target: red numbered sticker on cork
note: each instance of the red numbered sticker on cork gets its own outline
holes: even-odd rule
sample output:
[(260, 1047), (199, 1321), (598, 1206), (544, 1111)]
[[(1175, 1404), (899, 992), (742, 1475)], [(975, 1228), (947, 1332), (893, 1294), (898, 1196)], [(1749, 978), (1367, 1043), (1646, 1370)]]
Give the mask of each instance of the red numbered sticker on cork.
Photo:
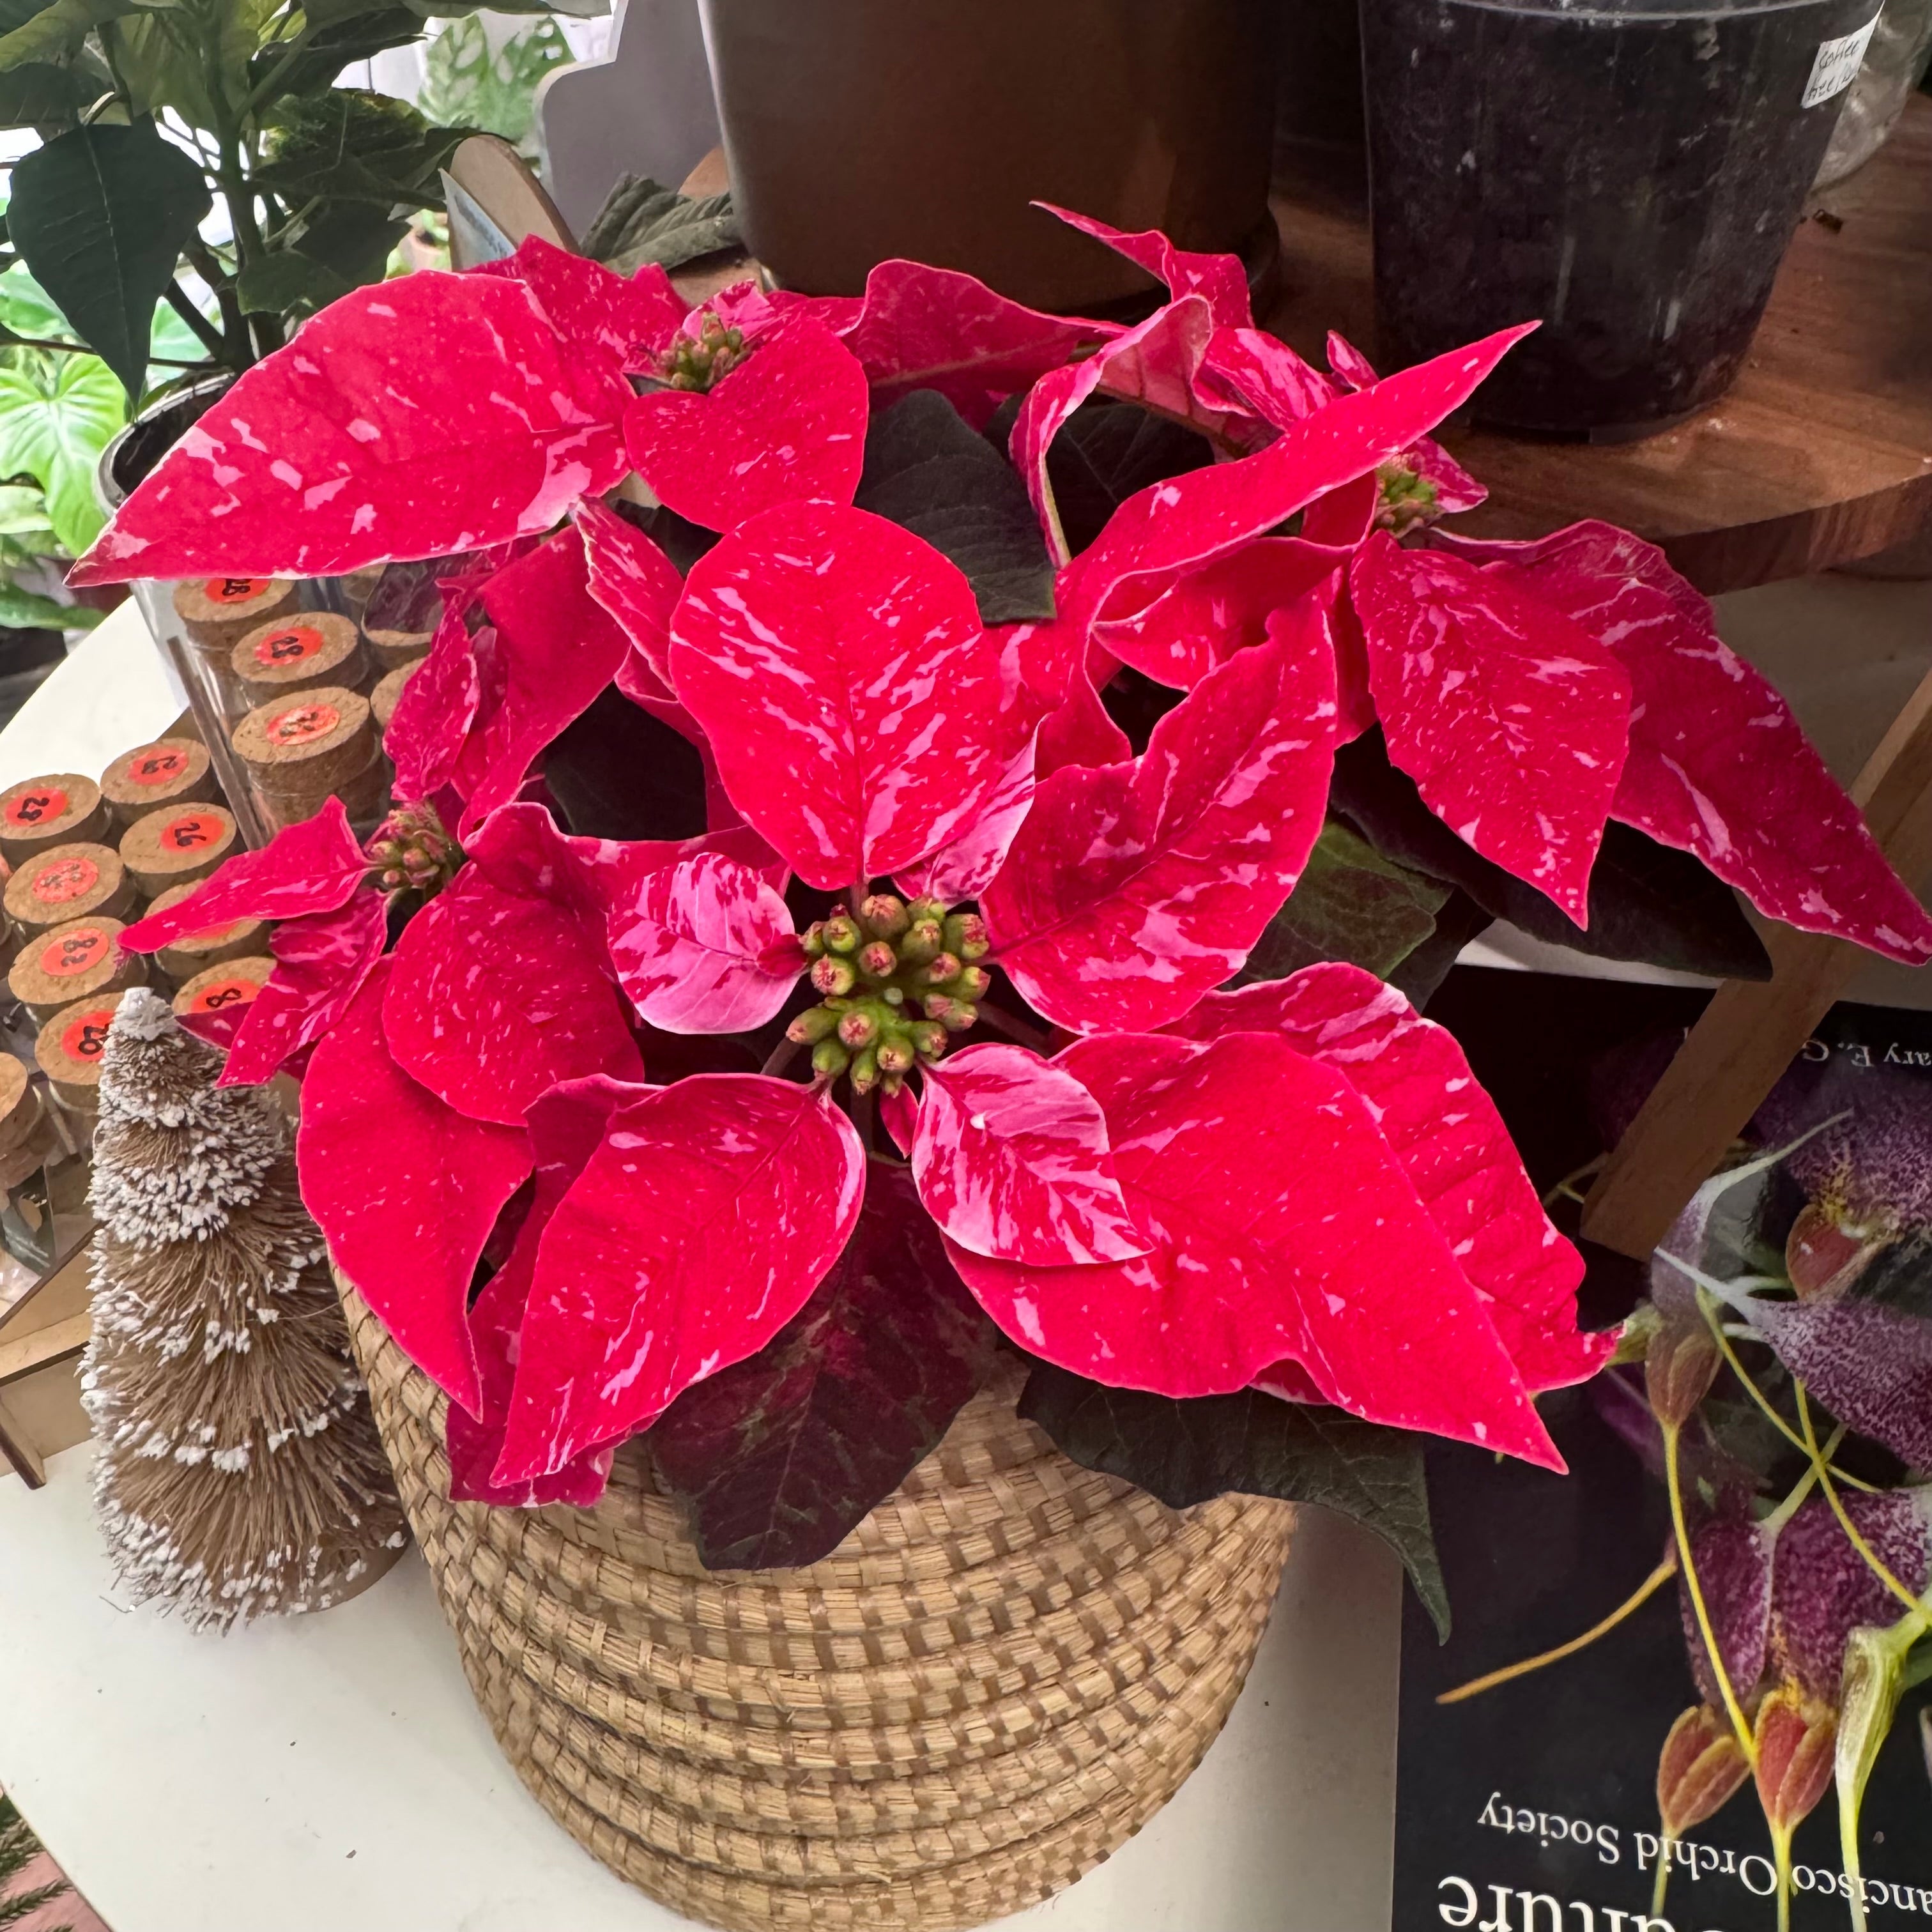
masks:
[(172, 819), (160, 830), (160, 844), (166, 850), (188, 852), (203, 849), (219, 842), (226, 830), (220, 820), (208, 814), (194, 812)]
[(99, 928), (85, 928), (64, 934), (50, 943), (41, 952), (38, 963), (42, 973), (58, 978), (76, 976), (90, 970), (108, 956), (112, 944), (110, 933)]
[(278, 714), (267, 722), (264, 734), (272, 745), (286, 748), (308, 743), (334, 731), (341, 722), (338, 709), (327, 704), (301, 706)]
[(61, 1043), (63, 1052), (70, 1060), (88, 1062), (98, 1060), (103, 1052), (113, 1016), (112, 1008), (105, 1008), (84, 1013), (71, 1022), (62, 1034)]
[(87, 857), (76, 854), (62, 858), (50, 864), (34, 875), (30, 889), (32, 898), (42, 903), (56, 905), (80, 898), (94, 887), (100, 877), (98, 864)]
[(188, 754), (176, 748), (164, 748), (139, 754), (130, 760), (125, 768), (125, 776), (134, 784), (145, 786), (160, 786), (180, 778), (189, 768)]
[(259, 985), (252, 980), (237, 977), (203, 987), (189, 1000), (187, 1010), (192, 1012), (218, 1012), (254, 1000), (261, 991)]
[(64, 790), (56, 787), (42, 787), (24, 791), (8, 800), (3, 814), (7, 824), (15, 828), (30, 828), (56, 821), (68, 812), (70, 802)]
[(295, 625), (278, 628), (257, 640), (253, 648), (253, 656), (264, 667), (286, 667), (301, 663), (321, 650), (326, 641), (322, 633), (312, 625)]
[(210, 578), (203, 584), (203, 594), (208, 602), (218, 605), (230, 605), (254, 600), (267, 590), (272, 580), (246, 578)]

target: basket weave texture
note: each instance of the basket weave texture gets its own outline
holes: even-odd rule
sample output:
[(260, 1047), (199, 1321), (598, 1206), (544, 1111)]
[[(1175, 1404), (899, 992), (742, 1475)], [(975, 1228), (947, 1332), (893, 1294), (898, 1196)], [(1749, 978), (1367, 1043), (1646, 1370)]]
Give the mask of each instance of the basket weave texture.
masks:
[(646, 1458), (620, 1450), (606, 1497), (593, 1509), (509, 1510), (448, 1501), (442, 1394), (411, 1364), (346, 1282), (343, 1300), (378, 1424), (476, 1698), (519, 1778), (563, 1827), (608, 1867), (676, 1911), (726, 1928), (956, 1928), (982, 1924), (1060, 1890), (1126, 1841), (1174, 1792), (1216, 1736), (1246, 1675), (1276, 1589), (1293, 1515), (1282, 1504), (1234, 1496), (1178, 1513), (1124, 1483), (1076, 1466), (1014, 1412), (1015, 1384), (988, 1390), (967, 1406), (940, 1447), (824, 1561), (800, 1570), (713, 1574), (702, 1568), (676, 1504), (656, 1490)]

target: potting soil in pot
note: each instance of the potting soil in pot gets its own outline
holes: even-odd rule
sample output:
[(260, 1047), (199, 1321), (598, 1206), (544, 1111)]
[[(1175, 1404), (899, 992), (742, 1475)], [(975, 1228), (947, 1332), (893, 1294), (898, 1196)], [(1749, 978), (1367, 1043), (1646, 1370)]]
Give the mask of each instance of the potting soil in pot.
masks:
[(1478, 419), (1544, 433), (1614, 436), (1659, 428), (1723, 393), (1739, 370), (1877, 11), (1871, 0), (1807, 0), (1773, 5), (1473, 4), (1473, 0), (1364, 0), (1378, 323), (1388, 361), (1408, 364), (1496, 327), (1538, 317), (1543, 322), (1476, 396)]

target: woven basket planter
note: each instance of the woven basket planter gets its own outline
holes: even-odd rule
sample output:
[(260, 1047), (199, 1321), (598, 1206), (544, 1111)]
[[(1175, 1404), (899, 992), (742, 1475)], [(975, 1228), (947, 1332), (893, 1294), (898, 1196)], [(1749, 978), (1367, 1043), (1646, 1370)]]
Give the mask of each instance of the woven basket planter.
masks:
[(943, 1444), (825, 1561), (799, 1570), (714, 1574), (703, 1570), (675, 1504), (655, 1490), (646, 1461), (620, 1450), (606, 1497), (592, 1510), (512, 1510), (448, 1501), (441, 1394), (410, 1364), (346, 1285), (344, 1303), (381, 1432), (477, 1701), (525, 1786), (574, 1838), (620, 1874), (680, 1912), (730, 1928), (967, 1928), (1010, 1912), (1062, 1888), (1119, 1846), (1174, 1792), (1217, 1734), (1246, 1676), (1276, 1592), (1293, 1518), (1284, 1504), (1233, 1496), (1178, 1514), (1122, 1483), (1074, 1466), (1013, 1412), (1014, 1387), (986, 1391), (961, 1413)]

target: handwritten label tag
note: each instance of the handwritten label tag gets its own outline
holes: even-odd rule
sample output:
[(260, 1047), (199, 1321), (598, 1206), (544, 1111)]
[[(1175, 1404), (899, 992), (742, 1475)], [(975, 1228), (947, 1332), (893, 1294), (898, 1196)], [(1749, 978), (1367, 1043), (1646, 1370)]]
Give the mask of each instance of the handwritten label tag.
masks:
[(1863, 27), (1849, 34), (1824, 41), (1820, 46), (1801, 100), (1801, 107), (1808, 109), (1832, 99), (1850, 85), (1861, 66), (1880, 18), (1876, 13)]

